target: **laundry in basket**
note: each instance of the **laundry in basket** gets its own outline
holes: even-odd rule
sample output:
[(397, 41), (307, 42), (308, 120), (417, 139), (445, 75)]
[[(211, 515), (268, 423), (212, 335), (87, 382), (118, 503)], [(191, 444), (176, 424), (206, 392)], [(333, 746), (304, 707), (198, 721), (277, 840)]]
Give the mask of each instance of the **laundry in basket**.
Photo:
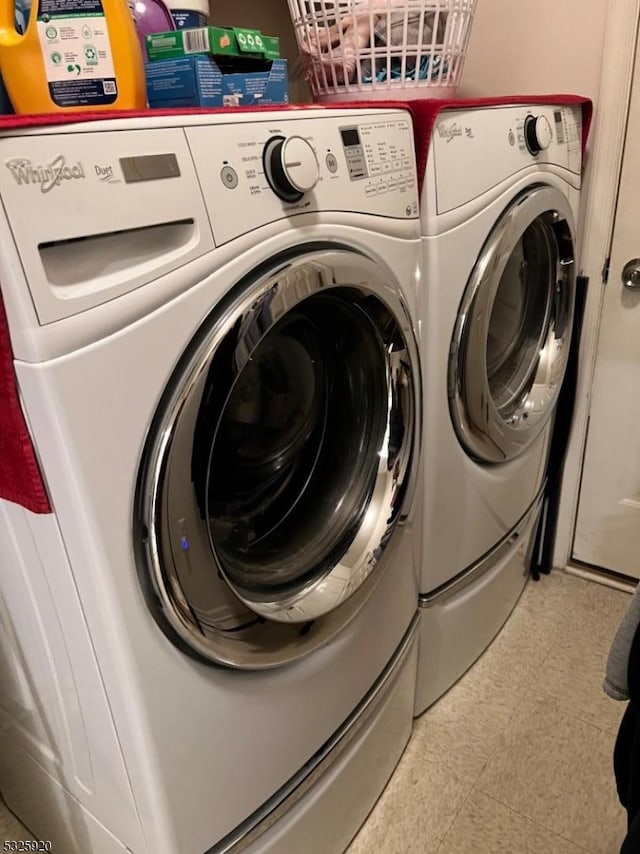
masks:
[(315, 100), (333, 100), (378, 97), (449, 97), (454, 94), (460, 78), (470, 32), (476, 0), (332, 0), (288, 0), (299, 48)]
[[(412, 45), (419, 45), (428, 48), (434, 40), (441, 43), (444, 35), (446, 18), (446, 12), (438, 15), (433, 11), (423, 15), (415, 11), (406, 15), (402, 12), (393, 12), (388, 15), (380, 14), (374, 28), (373, 41), (374, 46), (389, 46), (397, 48)], [(365, 58), (360, 63), (363, 82), (370, 82), (373, 77), (381, 81), (388, 79), (400, 79), (403, 74), (412, 79), (427, 79), (437, 73), (442, 61), (441, 55), (423, 54), (418, 63), (417, 52), (413, 53), (408, 49), (404, 58), (404, 70), (402, 54), (391, 57), (391, 62), (387, 65), (386, 56)]]

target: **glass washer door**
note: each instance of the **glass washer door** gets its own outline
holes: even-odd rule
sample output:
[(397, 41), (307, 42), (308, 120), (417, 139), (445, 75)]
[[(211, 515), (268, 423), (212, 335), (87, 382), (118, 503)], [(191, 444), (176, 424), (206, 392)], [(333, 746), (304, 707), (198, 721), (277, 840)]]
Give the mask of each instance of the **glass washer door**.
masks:
[(469, 454), (480, 461), (495, 463), (515, 458), (535, 440), (550, 418), (563, 380), (569, 351), (575, 294), (574, 231), (571, 213), (566, 198), (556, 189), (546, 186), (534, 186), (518, 196), (501, 216), (484, 246), (465, 291), (450, 350), (449, 373), (449, 399), (453, 423), (460, 440)]
[(151, 582), (156, 616), (169, 636), (210, 661), (237, 667), (271, 667), (300, 656), (325, 642), (358, 612), (385, 566), (385, 550), (396, 526), (402, 522), (413, 487), (420, 379), (412, 324), (400, 294), (378, 264), (351, 250), (316, 250), (236, 287), (233, 298), (210, 316), (177, 370), (149, 436), (141, 470), (136, 528), (140, 537), (139, 557), (143, 579)]

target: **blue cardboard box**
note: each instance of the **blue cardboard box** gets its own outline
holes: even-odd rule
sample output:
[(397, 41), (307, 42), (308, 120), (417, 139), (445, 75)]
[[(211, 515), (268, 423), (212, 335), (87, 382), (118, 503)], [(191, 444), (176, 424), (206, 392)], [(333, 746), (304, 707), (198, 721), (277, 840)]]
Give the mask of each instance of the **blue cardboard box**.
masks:
[[(243, 106), (271, 105), (288, 103), (287, 60), (275, 59), (269, 62), (260, 63), (261, 71), (238, 71), (236, 66), (219, 63), (210, 55), (195, 54), (175, 59), (150, 62), (145, 65), (149, 106), (154, 108)], [(256, 67), (255, 59), (251, 67)]]

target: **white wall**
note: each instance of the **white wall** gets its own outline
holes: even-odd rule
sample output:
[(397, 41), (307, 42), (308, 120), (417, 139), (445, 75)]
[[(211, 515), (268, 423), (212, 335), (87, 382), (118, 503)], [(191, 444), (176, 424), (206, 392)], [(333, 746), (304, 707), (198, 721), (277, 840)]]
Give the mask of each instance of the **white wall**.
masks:
[(603, 58), (602, 53), (608, 2), (604, 0), (478, 0), (477, 11), (459, 93), (461, 97), (512, 94), (576, 93), (597, 100)]

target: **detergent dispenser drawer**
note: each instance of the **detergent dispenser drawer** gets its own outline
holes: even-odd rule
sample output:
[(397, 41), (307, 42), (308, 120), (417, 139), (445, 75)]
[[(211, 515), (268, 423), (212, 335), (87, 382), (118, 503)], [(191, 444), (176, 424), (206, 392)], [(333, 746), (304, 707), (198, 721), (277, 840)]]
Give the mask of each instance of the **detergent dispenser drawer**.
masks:
[(143, 129), (117, 132), (79, 132), (2, 138), (0, 142), (0, 191), (40, 323), (44, 325), (87, 310), (144, 285), (215, 248), (202, 195), (184, 133), (179, 129)]

